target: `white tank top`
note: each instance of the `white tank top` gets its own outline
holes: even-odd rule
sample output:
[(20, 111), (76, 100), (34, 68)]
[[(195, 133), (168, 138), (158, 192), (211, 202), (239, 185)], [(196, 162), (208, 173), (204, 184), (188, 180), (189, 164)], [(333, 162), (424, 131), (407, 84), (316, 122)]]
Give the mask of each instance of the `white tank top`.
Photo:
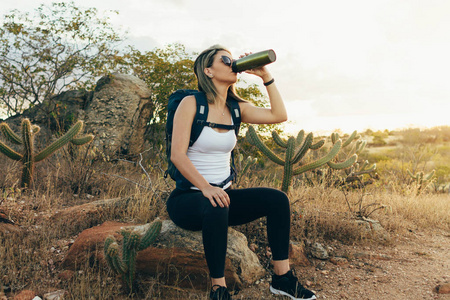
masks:
[(236, 136), (234, 130), (230, 130), (226, 132), (218, 132), (209, 127), (204, 127), (199, 137), (192, 146), (188, 148), (187, 155), (188, 157), (199, 172), (209, 183), (220, 184), (230, 176), (230, 166), (231, 152), (236, 144)]

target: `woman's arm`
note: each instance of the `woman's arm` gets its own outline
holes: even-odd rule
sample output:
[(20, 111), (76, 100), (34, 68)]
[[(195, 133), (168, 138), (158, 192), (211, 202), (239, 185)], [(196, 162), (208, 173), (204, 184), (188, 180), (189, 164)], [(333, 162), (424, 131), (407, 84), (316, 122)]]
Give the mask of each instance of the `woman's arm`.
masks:
[(211, 186), (206, 180), (198, 171), (187, 156), (187, 152), (189, 144), (191, 129), (196, 112), (196, 101), (195, 96), (188, 96), (183, 99), (176, 110), (174, 117), (174, 124), (172, 136), (171, 156), (171, 160), (181, 174), (202, 192), (204, 196), (208, 198), (214, 207), (218, 204), (222, 207), (229, 206), (230, 201), (227, 193), (218, 187)]
[[(259, 124), (270, 124), (279, 123), (283, 122), (287, 120), (287, 112), (284, 103), (275, 83), (266, 86), (270, 102), (270, 108), (263, 108), (257, 107), (250, 103), (246, 102), (240, 102), (241, 113), (242, 117), (242, 122), (248, 123)], [(266, 68), (262, 67), (257, 69), (246, 71), (247, 73), (256, 75), (263, 79), (264, 83), (269, 81), (273, 78)]]

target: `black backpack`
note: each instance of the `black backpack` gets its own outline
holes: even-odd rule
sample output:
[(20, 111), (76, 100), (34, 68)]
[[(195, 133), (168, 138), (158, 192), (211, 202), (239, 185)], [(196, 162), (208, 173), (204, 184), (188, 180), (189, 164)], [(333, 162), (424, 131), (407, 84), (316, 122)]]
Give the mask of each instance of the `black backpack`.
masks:
[[(205, 93), (195, 90), (182, 89), (176, 91), (170, 95), (168, 102), (166, 128), (166, 155), (168, 164), (168, 168), (165, 173), (164, 177), (170, 176), (176, 183), (177, 188), (184, 190), (188, 189), (193, 186), (177, 169), (170, 159), (171, 155), (171, 146), (173, 127), (173, 121), (176, 110), (182, 99), (193, 94), (196, 99), (197, 107), (196, 114), (192, 125), (189, 146), (193, 145), (200, 135), (204, 127), (208, 126), (212, 128), (219, 128), (231, 130), (235, 130), (236, 137), (238, 134), (241, 122), (240, 108), (237, 100), (230, 97), (227, 100), (227, 104), (232, 116), (233, 121), (233, 125), (216, 124), (216, 123), (207, 122), (208, 110), (208, 103)], [(227, 183), (235, 178), (236, 174), (234, 163), (234, 150), (231, 155), (231, 175), (222, 183), (217, 186), (223, 186)]]

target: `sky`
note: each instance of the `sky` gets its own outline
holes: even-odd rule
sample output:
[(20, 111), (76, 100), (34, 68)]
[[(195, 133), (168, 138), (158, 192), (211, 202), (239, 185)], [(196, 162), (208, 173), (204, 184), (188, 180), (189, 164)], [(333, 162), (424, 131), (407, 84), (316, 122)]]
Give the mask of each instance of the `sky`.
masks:
[[(273, 76), (287, 106), (289, 119), (286, 130), (293, 133), (301, 130), (326, 133), (339, 129), (344, 132), (371, 130), (392, 130), (410, 127), (430, 127), (450, 124), (450, 50), (450, 0), (318, 0), (313, 1), (297, 0), (236, 0), (222, 1), (200, 0), (75, 0), (75, 5), (83, 7), (96, 7), (99, 11), (116, 10), (120, 13), (112, 18), (113, 24), (128, 31), (126, 45), (133, 45), (144, 52), (173, 43), (182, 43), (189, 53), (201, 51), (215, 44), (220, 44), (230, 49), (234, 57), (249, 51), (256, 52), (272, 48), (277, 53), (277, 61), (267, 67)], [(53, 1), (17, 0), (1, 4), (0, 14), (3, 15), (12, 9), (27, 11), (36, 7), (41, 3), (49, 4)], [(243, 73), (240, 77), (247, 83), (256, 83), (265, 91), (260, 79)]]

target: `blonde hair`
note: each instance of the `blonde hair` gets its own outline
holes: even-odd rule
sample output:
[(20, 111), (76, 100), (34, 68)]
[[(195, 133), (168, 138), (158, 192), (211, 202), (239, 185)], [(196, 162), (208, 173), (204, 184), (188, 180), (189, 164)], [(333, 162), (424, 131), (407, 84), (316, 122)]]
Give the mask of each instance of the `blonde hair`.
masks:
[[(206, 67), (207, 68), (211, 67), (217, 52), (221, 51), (225, 51), (231, 54), (229, 50), (224, 47), (220, 45), (214, 45), (201, 52), (194, 62), (194, 72), (197, 78), (199, 91), (204, 91), (207, 97), (209, 103), (214, 103), (218, 93), (216, 88), (211, 78), (206, 75), (204, 71)], [(236, 92), (235, 84), (233, 84), (228, 88), (227, 96), (241, 102), (245, 102), (245, 100), (238, 96)]]

